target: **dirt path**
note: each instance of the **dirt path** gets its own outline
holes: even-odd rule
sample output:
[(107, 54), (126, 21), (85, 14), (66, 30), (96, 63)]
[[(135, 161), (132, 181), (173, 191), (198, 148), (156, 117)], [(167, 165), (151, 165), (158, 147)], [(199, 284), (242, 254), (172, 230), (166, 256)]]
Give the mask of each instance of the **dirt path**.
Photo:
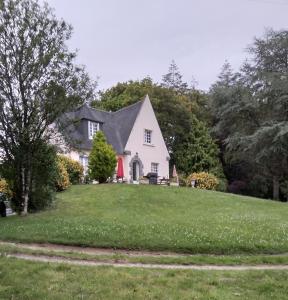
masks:
[(260, 270), (288, 270), (288, 265), (241, 265), (234, 266), (214, 265), (180, 265), (170, 264), (171, 265), (156, 264), (127, 263), (105, 262), (99, 262), (91, 260), (70, 259), (54, 256), (56, 257), (52, 257), (41, 255), (13, 254), (10, 254), (6, 256), (8, 257), (38, 262), (57, 263), (82, 266), (105, 266), (116, 267), (137, 268), (154, 269), (177, 270), (207, 270), (230, 271), (237, 271)]
[[(132, 263), (120, 261), (102, 261), (72, 258), (67, 258), (59, 256), (59, 252), (68, 253), (66, 252), (85, 254), (97, 256), (98, 255), (108, 255), (121, 254), (133, 257), (139, 257), (143, 256), (148, 257), (178, 257), (189, 256), (189, 254), (181, 254), (165, 252), (139, 251), (123, 250), (85, 247), (61, 245), (52, 244), (26, 243), (17, 243), (0, 241), (0, 245), (5, 246), (11, 246), (17, 249), (42, 250), (51, 252), (55, 251), (55, 255), (51, 256), (48, 256), (44, 254), (28, 254), (14, 253), (8, 254), (5, 256), (26, 260), (53, 263), (63, 263), (72, 265), (89, 266), (102, 266), (121, 267), (136, 268), (159, 269), (191, 270), (233, 270), (237, 271), (246, 270), (288, 270), (288, 265), (273, 265), (269, 264), (251, 265), (192, 265), (168, 264), (154, 264)], [(56, 252), (58, 252), (58, 257), (56, 253)], [(215, 257), (216, 255), (210, 255)]]
[[(63, 245), (58, 244), (42, 243), (29, 243), (11, 242), (1, 241), (0, 239), (0, 246), (12, 246), (21, 249), (28, 249), (38, 251), (36, 250), (50, 251), (54, 251), (66, 253), (70, 252), (73, 253), (92, 255), (96, 256), (99, 255), (113, 255), (120, 254), (133, 257), (137, 257), (141, 256), (148, 257), (179, 257), (198, 256), (202, 254), (191, 254), (179, 253), (164, 251), (147, 251), (143, 250), (139, 251), (133, 250), (128, 250), (108, 248), (87, 247)], [(265, 255), (274, 257), (281, 256), (288, 256), (288, 253), (283, 253), (281, 254), (262, 254)], [(220, 255), (214, 254), (203, 254), (203, 255), (212, 257), (223, 256), (221, 253)]]
[(129, 256), (134, 257), (140, 256), (157, 257), (175, 257), (192, 256), (189, 254), (185, 254), (168, 252), (146, 251), (125, 250), (115, 249), (108, 249), (104, 248), (88, 247), (73, 246), (44, 243), (20, 243), (0, 241), (0, 245), (7, 246), (11, 246), (16, 247), (21, 249), (40, 250), (54, 251), (63, 252), (68, 252), (85, 254), (92, 255), (107, 255), (120, 254)]

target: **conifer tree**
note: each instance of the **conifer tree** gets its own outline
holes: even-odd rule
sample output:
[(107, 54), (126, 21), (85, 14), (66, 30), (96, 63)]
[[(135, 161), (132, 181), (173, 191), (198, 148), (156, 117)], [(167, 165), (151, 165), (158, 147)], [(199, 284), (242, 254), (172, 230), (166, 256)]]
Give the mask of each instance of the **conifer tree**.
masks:
[(167, 74), (163, 75), (162, 80), (162, 86), (168, 88), (170, 88), (179, 93), (185, 93), (188, 89), (188, 84), (185, 82), (183, 82), (182, 77), (183, 77), (179, 70), (179, 69), (174, 60), (172, 60), (171, 65), (170, 63), (169, 69)]
[(88, 168), (89, 179), (96, 180), (100, 183), (105, 183), (109, 177), (111, 177), (115, 171), (117, 161), (115, 152), (112, 146), (106, 142), (105, 134), (101, 131), (99, 131), (94, 135), (93, 140), (92, 149), (89, 156), (89, 165), (88, 163), (89, 169)]
[(256, 38), (249, 48), (250, 60), (245, 62), (239, 73), (232, 73), (229, 68), (225, 68), (218, 81), (211, 90), (212, 112), (214, 119), (214, 126), (213, 131), (225, 146), (224, 151), (230, 162), (240, 162), (243, 166), (246, 162), (250, 165), (248, 169), (270, 181), (273, 188), (273, 199), (279, 199), (279, 192), (280, 184), (288, 175), (288, 82), (288, 30), (274, 31), (269, 29), (262, 38)]

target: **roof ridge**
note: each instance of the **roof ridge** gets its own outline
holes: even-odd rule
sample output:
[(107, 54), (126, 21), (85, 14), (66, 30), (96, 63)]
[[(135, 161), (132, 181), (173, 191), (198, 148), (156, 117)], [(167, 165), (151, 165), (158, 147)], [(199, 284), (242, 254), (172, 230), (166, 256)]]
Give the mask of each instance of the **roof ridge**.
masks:
[(112, 114), (110, 113), (112, 112), (101, 109), (95, 108), (89, 105), (86, 105), (91, 109), (92, 109), (96, 111), (103, 112), (108, 114)]
[(123, 112), (122, 111), (130, 108), (137, 105), (138, 103), (139, 105), (142, 101), (143, 104), (144, 100), (145, 99), (138, 101), (137, 102), (132, 104), (128, 106), (126, 106), (112, 113), (115, 114), (119, 112)]
[(103, 112), (109, 114), (111, 114), (111, 112), (101, 109), (95, 108), (90, 105), (86, 102), (84, 103), (78, 107), (77, 107), (75, 111), (77, 111), (81, 109), (81, 108), (85, 106), (89, 109), (95, 110), (96, 111)]

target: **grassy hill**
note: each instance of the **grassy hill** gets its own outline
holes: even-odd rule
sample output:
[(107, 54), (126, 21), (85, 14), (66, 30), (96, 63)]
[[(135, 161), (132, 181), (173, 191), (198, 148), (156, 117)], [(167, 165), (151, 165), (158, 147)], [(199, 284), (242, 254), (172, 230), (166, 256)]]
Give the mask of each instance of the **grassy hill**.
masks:
[(288, 209), (287, 204), (248, 197), (243, 197), (229, 194), (185, 188), (173, 188), (154, 186), (143, 186), (115, 185), (93, 185), (73, 186), (67, 191), (59, 194), (55, 208), (23, 218), (18, 216), (0, 219), (0, 239), (31, 242), (45, 242), (117, 248), (163, 250), (192, 253), (213, 253), (217, 254), (252, 253), (275, 253), (288, 252)]

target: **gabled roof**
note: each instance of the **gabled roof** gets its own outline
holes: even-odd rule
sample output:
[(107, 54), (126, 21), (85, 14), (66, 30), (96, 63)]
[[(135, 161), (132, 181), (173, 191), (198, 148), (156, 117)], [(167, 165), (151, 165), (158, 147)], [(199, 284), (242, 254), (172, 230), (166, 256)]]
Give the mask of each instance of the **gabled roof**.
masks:
[[(119, 138), (120, 143), (119, 147), (120, 145), (119, 151), (121, 148), (123, 154), (124, 150), (131, 132), (135, 122), (144, 100), (143, 100), (117, 111), (113, 114), (113, 122), (115, 130), (116, 133)], [(104, 128), (103, 130), (106, 135)]]
[(90, 121), (96, 120), (101, 123), (104, 123), (107, 119), (107, 117), (112, 113), (105, 111), (91, 108), (87, 103), (85, 103), (77, 109), (76, 110), (74, 113), (75, 113), (75, 118), (79, 119), (79, 120), (83, 119), (92, 120)]
[[(100, 126), (104, 133), (107, 139), (107, 142), (112, 145), (115, 151), (119, 154), (123, 154), (129, 137), (144, 100), (143, 100), (114, 112), (108, 112), (92, 108), (86, 104), (83, 105), (74, 111), (67, 114), (66, 115), (70, 120), (77, 121), (85, 120), (97, 122), (101, 124)], [(88, 150), (92, 149), (92, 141), (83, 134), (83, 127), (81, 127), (81, 122), (79, 122), (69, 127), (69, 132), (67, 129), (67, 134), (75, 147), (79, 149)], [(88, 130), (88, 125), (84, 130)]]

